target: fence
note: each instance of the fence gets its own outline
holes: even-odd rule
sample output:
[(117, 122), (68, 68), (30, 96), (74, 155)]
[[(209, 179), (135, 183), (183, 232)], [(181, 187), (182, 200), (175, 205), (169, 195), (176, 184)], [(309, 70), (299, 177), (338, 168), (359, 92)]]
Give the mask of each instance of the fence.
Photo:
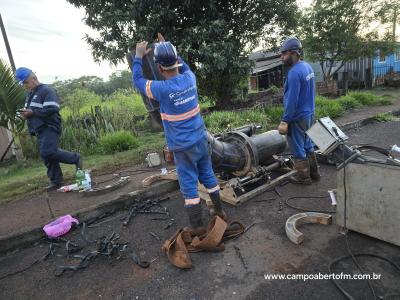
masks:
[(382, 65), (376, 64), (378, 65), (374, 65), (373, 70), (374, 84), (377, 85), (381, 85), (385, 84), (385, 80), (388, 73), (389, 74), (393, 72), (393, 66), (386, 65)]

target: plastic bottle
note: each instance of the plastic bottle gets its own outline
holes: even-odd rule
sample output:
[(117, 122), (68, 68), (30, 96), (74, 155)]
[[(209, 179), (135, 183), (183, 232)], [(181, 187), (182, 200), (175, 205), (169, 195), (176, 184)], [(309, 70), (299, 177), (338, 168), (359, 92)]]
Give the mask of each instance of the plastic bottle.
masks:
[(396, 145), (393, 145), (390, 151), (390, 155), (394, 158), (396, 159), (400, 159), (400, 147), (395, 144)]
[(83, 181), (85, 180), (85, 174), (83, 170), (82, 172), (82, 170), (78, 168), (76, 174), (75, 178), (77, 186), (79, 187), (77, 188), (82, 188)]
[(91, 182), (90, 171), (86, 170), (85, 171), (85, 179), (83, 184), (83, 188), (86, 190), (90, 190), (91, 188)]

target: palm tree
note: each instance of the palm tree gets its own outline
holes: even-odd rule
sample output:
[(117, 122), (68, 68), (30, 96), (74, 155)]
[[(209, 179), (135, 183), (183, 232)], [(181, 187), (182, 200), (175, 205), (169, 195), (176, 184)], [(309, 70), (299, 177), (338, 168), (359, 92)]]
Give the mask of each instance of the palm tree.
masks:
[(10, 66), (0, 59), (0, 126), (8, 129), (13, 133), (16, 155), (18, 160), (23, 160), (24, 158), (21, 150), (19, 138), (19, 133), (23, 130), (24, 126), (24, 120), (17, 116), (17, 110), (23, 108), (24, 105), (25, 93), (23, 89), (16, 81), (12, 70)]

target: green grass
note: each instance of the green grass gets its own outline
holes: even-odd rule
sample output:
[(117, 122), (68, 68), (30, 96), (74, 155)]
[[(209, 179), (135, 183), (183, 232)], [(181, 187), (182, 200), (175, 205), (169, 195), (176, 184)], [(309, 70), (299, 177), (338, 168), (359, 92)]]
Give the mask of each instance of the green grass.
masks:
[(315, 114), (316, 118), (319, 118), (328, 116), (332, 118), (336, 118), (341, 116), (344, 114), (345, 110), (341, 104), (338, 101), (326, 98), (321, 96), (317, 96), (316, 101), (316, 109)]
[(260, 109), (256, 109), (254, 110), (250, 110), (238, 112), (226, 111), (220, 111), (214, 112), (208, 115), (204, 118), (206, 126), (209, 131), (213, 133), (220, 133), (251, 123), (260, 124), (264, 130), (270, 129), (271, 123), (270, 119), (264, 110)]
[(400, 119), (400, 118), (395, 116), (391, 113), (380, 113), (375, 116), (375, 120), (381, 122), (399, 121)]
[[(42, 162), (37, 160), (32, 160), (24, 162), (17, 162), (4, 166), (0, 166), (0, 205), (23, 195), (27, 195), (34, 194), (41, 191), (48, 181), (46, 174), (46, 169)], [(111, 171), (124, 166), (132, 165), (142, 163), (147, 152), (152, 151), (160, 151), (165, 142), (163, 133), (157, 133), (151, 132), (138, 139), (138, 148), (109, 155), (92, 155), (84, 158), (84, 168), (94, 171), (110, 170)], [(69, 165), (62, 165), (64, 176), (64, 183), (73, 182), (75, 166)]]
[(120, 131), (109, 133), (103, 136), (99, 140), (99, 147), (102, 149), (103, 153), (108, 153), (108, 154), (117, 152), (121, 152), (136, 148), (138, 147), (138, 142), (136, 137), (129, 132), (124, 130), (120, 130)]
[[(216, 111), (204, 117), (207, 129), (213, 133), (221, 133), (231, 129), (245, 125), (245, 124), (254, 123), (262, 125), (263, 131), (264, 131), (276, 128), (282, 118), (283, 112), (283, 106), (275, 106), (262, 109), (259, 108), (246, 111), (241, 111), (237, 112), (231, 111)], [(387, 105), (392, 104), (391, 97), (377, 95), (367, 92), (351, 92), (337, 99), (330, 99), (321, 96), (317, 96), (316, 101), (316, 107), (315, 114), (316, 118), (319, 118), (328, 116), (333, 119), (342, 116), (347, 111), (351, 109), (360, 108), (364, 106), (370, 106)]]
[(359, 108), (363, 106), (363, 103), (362, 103), (357, 99), (351, 96), (351, 95), (347, 95), (341, 97), (337, 100), (344, 110), (354, 109), (355, 108)]
[[(95, 94), (85, 91), (78, 91), (73, 95), (71, 95), (71, 100), (68, 102), (72, 103), (77, 102), (82, 104), (77, 104), (79, 112), (77, 114), (81, 116), (91, 111), (92, 107), (96, 106), (100, 106), (109, 110), (120, 111), (128, 111), (132, 112), (137, 116), (146, 114), (146, 109), (144, 105), (140, 94), (134, 92), (129, 90), (119, 90), (114, 93), (107, 98), (103, 99)], [(73, 112), (71, 106), (66, 106), (61, 109), (60, 114), (64, 120), (71, 116)]]

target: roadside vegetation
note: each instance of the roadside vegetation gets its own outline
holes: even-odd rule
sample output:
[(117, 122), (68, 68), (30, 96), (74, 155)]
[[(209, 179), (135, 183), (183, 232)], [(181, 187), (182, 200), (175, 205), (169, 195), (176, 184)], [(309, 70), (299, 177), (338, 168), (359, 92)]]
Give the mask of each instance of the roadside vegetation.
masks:
[[(78, 151), (84, 155), (85, 167), (94, 171), (109, 170), (143, 162), (146, 153), (150, 151), (160, 151), (165, 143), (163, 132), (151, 129), (150, 123), (140, 95), (130, 87), (123, 86), (113, 91), (109, 88), (107, 94), (101, 94), (93, 88), (78, 86), (63, 96), (62, 108), (60, 112), (63, 120), (63, 130), (61, 142), (61, 147), (73, 151)], [(12, 163), (0, 166), (0, 203), (5, 202), (22, 195), (31, 194), (40, 190), (47, 182), (45, 167), (40, 160), (35, 138), (29, 136), (25, 129), (20, 136), (21, 145), (26, 161)], [(274, 129), (280, 121), (283, 113), (283, 106), (261, 107), (236, 111), (216, 111), (206, 114), (204, 118), (208, 130), (213, 133), (221, 133), (249, 123), (254, 123), (262, 125), (262, 131)], [(388, 95), (375, 95), (369, 92), (350, 92), (345, 96), (335, 99), (330, 99), (318, 96), (316, 102), (316, 117), (329, 116), (333, 118), (340, 117), (347, 111), (365, 106), (387, 105), (391, 103), (392, 97)], [(75, 167), (64, 165), (65, 181), (67, 183), (73, 180)], [(207, 108), (214, 105), (215, 101), (208, 97), (200, 97), (202, 109), (208, 112)], [(387, 115), (376, 118), (387, 119)]]
[[(279, 123), (283, 114), (283, 107), (281, 106), (258, 108), (242, 111), (220, 111), (212, 113), (204, 117), (208, 130), (214, 133), (221, 133), (230, 129), (244, 125), (248, 123), (254, 123), (262, 125), (262, 131), (265, 131), (275, 129)], [(392, 104), (391, 95), (375, 95), (369, 92), (350, 92), (346, 95), (335, 99), (331, 99), (317, 95), (316, 104), (316, 118), (319, 118), (328, 116), (333, 119), (341, 116), (348, 111), (366, 106), (375, 106), (388, 105)]]

